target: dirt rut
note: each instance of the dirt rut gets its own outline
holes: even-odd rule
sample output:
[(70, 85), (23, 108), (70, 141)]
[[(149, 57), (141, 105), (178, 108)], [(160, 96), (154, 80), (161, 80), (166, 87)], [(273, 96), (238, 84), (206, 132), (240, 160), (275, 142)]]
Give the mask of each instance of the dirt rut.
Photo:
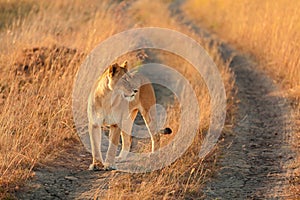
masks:
[(236, 75), (236, 82), (238, 89), (238, 97), (240, 100), (237, 119), (232, 136), (225, 136), (225, 144), (223, 148), (222, 159), (220, 159), (220, 164), (221, 168), (216, 177), (209, 182), (205, 190), (206, 196), (210, 198), (233, 199), (243, 199), (281, 198), (285, 197), (284, 188), (288, 183), (286, 176), (286, 170), (283, 164), (293, 157), (289, 149), (289, 130), (290, 122), (288, 117), (290, 113), (286, 99), (275, 95), (278, 90), (274, 84), (261, 72), (256, 71), (245, 57), (240, 56), (236, 56), (231, 63), (231, 67)]

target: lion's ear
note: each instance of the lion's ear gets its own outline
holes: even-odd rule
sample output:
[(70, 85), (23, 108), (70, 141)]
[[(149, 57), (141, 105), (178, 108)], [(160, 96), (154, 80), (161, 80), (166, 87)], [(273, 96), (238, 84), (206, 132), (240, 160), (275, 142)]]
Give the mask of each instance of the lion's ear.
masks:
[(121, 66), (122, 68), (127, 69), (128, 65), (128, 61), (126, 59)]
[(116, 63), (113, 64), (109, 66), (109, 70), (108, 71), (110, 76), (113, 77), (117, 71), (118, 64)]

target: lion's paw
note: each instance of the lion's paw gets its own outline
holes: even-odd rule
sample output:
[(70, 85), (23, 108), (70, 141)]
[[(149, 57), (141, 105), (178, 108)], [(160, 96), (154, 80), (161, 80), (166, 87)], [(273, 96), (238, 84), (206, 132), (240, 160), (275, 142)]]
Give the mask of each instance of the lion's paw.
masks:
[(116, 170), (116, 167), (113, 165), (108, 163), (104, 163), (104, 167), (103, 170), (108, 171)]
[(99, 171), (103, 170), (103, 165), (99, 163), (94, 163), (90, 165), (89, 168), (90, 171)]

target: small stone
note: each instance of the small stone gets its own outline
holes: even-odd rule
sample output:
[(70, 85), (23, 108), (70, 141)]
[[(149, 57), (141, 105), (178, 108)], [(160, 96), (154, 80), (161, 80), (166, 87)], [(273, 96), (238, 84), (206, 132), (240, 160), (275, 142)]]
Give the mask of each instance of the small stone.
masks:
[(69, 180), (74, 181), (78, 180), (78, 178), (73, 176), (65, 176), (65, 179)]

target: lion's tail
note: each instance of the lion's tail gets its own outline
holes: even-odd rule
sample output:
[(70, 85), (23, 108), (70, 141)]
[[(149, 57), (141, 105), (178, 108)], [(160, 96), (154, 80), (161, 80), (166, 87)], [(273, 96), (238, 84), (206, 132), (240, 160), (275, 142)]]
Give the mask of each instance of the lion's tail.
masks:
[(162, 129), (158, 132), (161, 134), (171, 134), (172, 133), (172, 129), (170, 128), (166, 128)]

